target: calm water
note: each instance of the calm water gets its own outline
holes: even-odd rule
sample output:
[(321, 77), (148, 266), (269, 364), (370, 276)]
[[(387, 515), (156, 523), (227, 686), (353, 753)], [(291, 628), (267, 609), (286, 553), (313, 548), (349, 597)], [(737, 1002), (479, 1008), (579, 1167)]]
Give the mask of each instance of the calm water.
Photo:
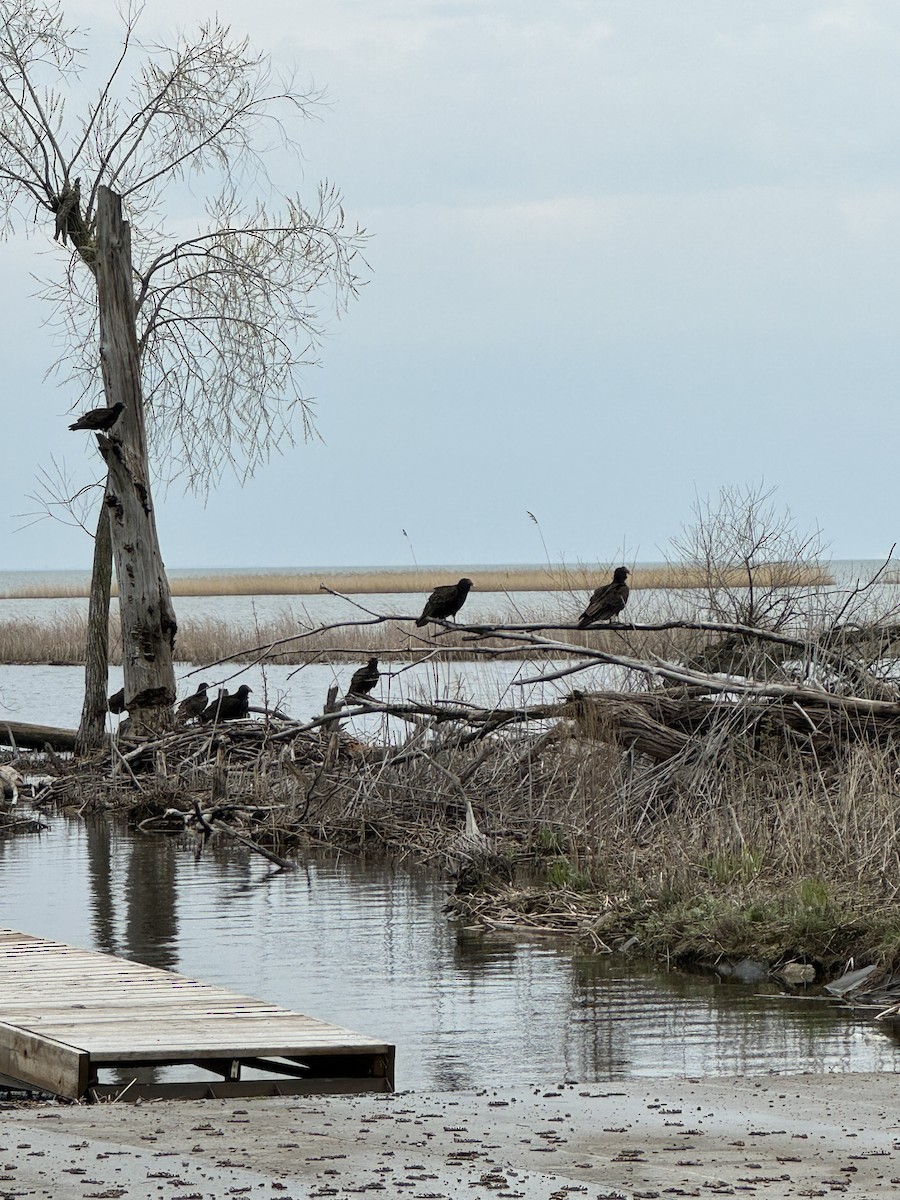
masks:
[[(553, 684), (518, 686), (554, 664), (504, 660), (490, 663), (440, 663), (416, 664), (406, 671), (403, 663), (389, 663), (389, 673), (383, 674), (376, 696), (380, 699), (397, 701), (408, 697), (451, 702), (462, 699), (483, 705), (499, 704), (538, 703), (566, 694), (573, 684), (565, 678)], [(328, 689), (335, 682), (345, 689), (358, 662), (352, 659), (346, 665), (314, 663), (303, 667), (279, 666), (246, 668), (239, 664), (223, 677), (224, 668), (189, 674), (194, 669), (183, 663), (177, 670), (179, 697), (194, 691), (200, 680), (221, 682), (224, 678), (231, 691), (244, 681), (252, 688), (251, 703), (260, 707), (277, 708), (296, 719), (307, 719), (321, 713)], [(79, 666), (0, 664), (0, 718), (73, 728), (79, 723), (83, 697), (84, 668)], [(598, 667), (581, 674), (579, 686), (604, 687), (613, 676), (608, 668)], [(348, 723), (358, 733), (384, 733), (381, 715)], [(122, 668), (110, 667), (109, 686), (111, 693), (123, 684)], [(396, 722), (386, 722), (397, 733), (402, 726)], [(110, 727), (120, 718), (108, 716)]]
[(263, 860), (240, 851), (222, 850), (195, 860), (186, 841), (132, 836), (120, 827), (56, 818), (49, 833), (0, 842), (0, 924), (110, 952), (219, 983), (397, 1043), (397, 1087), (448, 1090), (545, 1081), (622, 1079), (637, 1076), (899, 1069), (900, 1057), (889, 1031), (818, 1003), (779, 1001), (761, 994), (775, 989), (724, 983), (707, 977), (662, 974), (623, 958), (573, 953), (570, 947), (488, 936), (449, 924), (442, 911), (448, 886), (432, 876), (352, 859), (315, 857), (294, 873), (272, 872)]

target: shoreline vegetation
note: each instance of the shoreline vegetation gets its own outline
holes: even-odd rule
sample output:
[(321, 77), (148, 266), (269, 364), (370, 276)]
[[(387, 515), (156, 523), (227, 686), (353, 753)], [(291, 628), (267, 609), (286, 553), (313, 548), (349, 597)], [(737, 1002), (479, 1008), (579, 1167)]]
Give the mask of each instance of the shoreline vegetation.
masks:
[[(340, 700), (333, 686), (318, 716), (295, 719), (262, 709), (222, 726), (191, 724), (137, 738), (124, 722), (105, 749), (67, 761), (51, 756), (55, 775), (36, 803), (80, 814), (124, 810), (144, 833), (190, 834), (199, 855), (209, 838), (231, 839), (290, 870), (305, 846), (326, 844), (355, 854), (382, 853), (439, 867), (456, 881), (448, 911), (489, 928), (575, 936), (600, 953), (636, 939), (642, 951), (682, 964), (751, 958), (827, 978), (851, 959), (886, 967), (900, 962), (900, 815), (895, 784), (900, 775), (900, 606), (879, 575), (847, 588), (831, 588), (816, 562), (779, 556), (777, 567), (752, 560), (724, 572), (712, 554), (696, 566), (701, 590), (663, 596), (655, 624), (631, 622), (588, 630), (575, 629), (573, 597), (549, 596), (544, 613), (456, 626), (440, 620), (418, 629), (410, 619), (356, 609), (350, 618), (303, 629), (292, 615), (239, 631), (243, 654), (226, 622), (185, 621), (178, 633), (177, 657), (213, 666), (234, 653), (257, 662), (339, 661), (348, 654), (408, 659), (417, 655), (536, 659), (523, 683), (564, 680), (547, 701), (529, 702), (522, 692), (486, 708), (454, 696), (394, 699), (382, 684), (366, 696)], [(83, 619), (69, 615), (56, 626), (68, 638), (31, 660), (74, 661), (83, 643)], [(580, 671), (600, 665), (611, 668), (609, 691), (579, 691)], [(18, 653), (29, 623), (19, 621), (17, 644), (3, 640), (13, 621), (0, 627), (0, 658)], [(378, 730), (357, 737), (347, 719), (365, 714)], [(18, 753), (18, 769), (47, 761)]]
[[(757, 590), (754, 602), (770, 621), (748, 626), (746, 609), (711, 620), (585, 632), (482, 625), (456, 631), (444, 623), (416, 633), (422, 649), (437, 653), (445, 637), (474, 636), (487, 658), (506, 650), (553, 659), (565, 654), (561, 632), (582, 638), (572, 665), (536, 661), (533, 674), (552, 679), (571, 674), (553, 700), (531, 703), (513, 698), (488, 708), (450, 697), (390, 700), (387, 691), (340, 701), (335, 686), (318, 716), (297, 720), (270, 712), (218, 726), (191, 724), (147, 738), (132, 737), (125, 724), (105, 751), (63, 763), (38, 802), (79, 813), (125, 810), (143, 833), (188, 833), (200, 854), (209, 837), (233, 839), (289, 870), (306, 846), (324, 844), (355, 854), (379, 853), (435, 866), (456, 880), (448, 910), (455, 918), (497, 930), (574, 936), (601, 953), (636, 939), (642, 951), (681, 965), (751, 959), (832, 979), (849, 959), (886, 968), (900, 962), (900, 821), (895, 782), (900, 773), (900, 627), (892, 610), (863, 622), (866, 593), (839, 594), (827, 616), (805, 587)], [(617, 690), (579, 692), (577, 671), (593, 663), (613, 666), (622, 682)], [(364, 714), (382, 718), (378, 730), (359, 738), (346, 721)]]
[[(460, 566), (413, 569), (334, 570), (315, 573), (267, 571), (252, 574), (240, 572), (171, 577), (169, 581), (172, 596), (296, 596), (320, 594), (323, 588), (349, 595), (368, 595), (429, 593), (438, 582), (469, 576), (478, 592), (554, 592), (591, 591), (610, 574), (615, 564), (590, 566), (549, 565), (542, 567), (487, 569)], [(705, 588), (709, 582), (708, 570), (696, 565), (635, 566), (629, 581), (631, 589), (674, 590)], [(775, 587), (792, 586), (820, 587), (834, 585), (834, 577), (825, 565), (788, 563), (769, 563), (757, 569), (757, 586)], [(34, 582), (0, 590), (0, 599), (87, 598), (90, 581), (79, 583)], [(740, 567), (729, 567), (721, 573), (722, 586), (738, 587), (747, 585), (747, 571)]]
[[(216, 618), (186, 618), (180, 623), (176, 639), (176, 660), (198, 667), (227, 660), (236, 664), (260, 662), (275, 665), (304, 665), (312, 662), (333, 663), (361, 660), (375, 654), (383, 663), (406, 662), (422, 657), (444, 661), (478, 661), (489, 650), (501, 650), (497, 639), (479, 638), (476, 645), (465, 631), (445, 630), (437, 640), (417, 630), (409, 614), (374, 624), (346, 624), (330, 628), (313, 628), (288, 612), (252, 625)], [(518, 624), (569, 625), (555, 631), (555, 657), (577, 654), (582, 647), (664, 655), (689, 653), (696, 638), (682, 630), (647, 630), (627, 627), (617, 630), (581, 630), (574, 628), (572, 604), (552, 604), (539, 611), (532, 609), (516, 614)], [(87, 614), (63, 613), (46, 621), (0, 620), (0, 664), (69, 666), (83, 665), (87, 631)], [(109, 664), (122, 664), (122, 639), (117, 617), (109, 618)], [(520, 658), (547, 658), (548, 651), (522, 645)], [(501, 627), (506, 616), (495, 614), (484, 617), (484, 625)]]
[[(337, 622), (317, 630), (304, 613), (284, 612), (251, 622), (207, 616), (180, 617), (175, 649), (178, 661), (197, 666), (229, 659), (237, 663), (262, 661), (280, 665), (301, 665), (311, 662), (339, 662), (376, 655), (387, 663), (425, 657), (468, 662), (483, 657), (486, 649), (501, 649), (496, 639), (481, 640), (476, 647), (466, 634), (444, 629), (438, 642), (419, 632), (412, 623), (435, 577), (434, 572), (359, 572), (318, 581), (320, 576), (276, 575), (204, 576), (173, 581), (175, 596), (254, 595), (320, 595), (323, 589), (350, 596), (364, 594), (409, 594), (418, 597), (408, 612), (375, 624), (366, 624), (366, 610), (352, 613), (361, 623)], [(507, 611), (479, 615), (479, 624), (500, 625), (513, 619), (518, 624), (570, 626), (554, 631), (559, 655), (576, 654), (582, 646), (665, 656), (690, 654), (698, 639), (677, 630), (576, 630), (574, 622), (594, 586), (610, 577), (608, 567), (595, 571), (560, 569), (558, 574), (530, 570), (483, 573), (475, 582), (479, 591), (508, 592), (511, 597)], [(0, 664), (82, 665), (87, 636), (87, 609), (83, 612), (63, 611), (44, 618), (12, 617), (0, 620)], [(709, 610), (710, 570), (696, 566), (673, 566), (664, 568), (635, 568), (632, 594), (643, 589), (660, 596), (662, 618), (684, 616), (699, 609)], [(817, 565), (774, 563), (753, 570), (753, 587), (761, 592), (817, 595), (834, 584), (831, 572)], [(747, 570), (729, 567), (716, 572), (715, 589), (727, 593), (746, 593)], [(18, 600), (80, 597), (83, 593), (56, 586), (15, 593)], [(109, 663), (121, 665), (122, 641), (117, 613), (109, 621)], [(522, 645), (521, 658), (545, 658), (547, 652)], [(520, 591), (532, 594), (526, 606), (511, 598)], [(462, 567), (444, 572), (449, 578)]]

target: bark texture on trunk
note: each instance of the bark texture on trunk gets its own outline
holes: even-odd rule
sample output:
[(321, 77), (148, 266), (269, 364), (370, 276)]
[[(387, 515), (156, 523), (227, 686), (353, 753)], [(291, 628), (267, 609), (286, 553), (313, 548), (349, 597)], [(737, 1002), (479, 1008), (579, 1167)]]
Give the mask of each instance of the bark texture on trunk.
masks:
[(95, 537), (89, 604), (85, 667), (85, 691), (82, 712), (75, 745), (76, 753), (86, 753), (103, 745), (105, 739), (108, 684), (109, 616), (112, 558), (109, 512), (104, 496), (99, 515)]
[(115, 556), (122, 627), (125, 698), (133, 732), (152, 732), (170, 724), (175, 696), (173, 649), (177, 625), (159, 546), (150, 487), (138, 349), (136, 336), (129, 225), (122, 219), (121, 197), (102, 186), (98, 194), (97, 221), (97, 281), (100, 322), (100, 353), (106, 399), (110, 407), (121, 400), (126, 408), (109, 434), (96, 435), (109, 472), (105, 502), (108, 511), (112, 544)]

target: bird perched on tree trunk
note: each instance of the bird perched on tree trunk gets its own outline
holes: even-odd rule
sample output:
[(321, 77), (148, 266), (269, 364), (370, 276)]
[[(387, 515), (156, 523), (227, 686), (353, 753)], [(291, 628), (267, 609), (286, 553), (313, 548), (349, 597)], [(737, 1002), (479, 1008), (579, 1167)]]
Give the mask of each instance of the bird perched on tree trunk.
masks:
[(68, 427), (71, 431), (84, 430), (102, 432), (108, 431), (118, 420), (125, 406), (122, 402), (118, 402), (111, 407), (102, 407), (90, 410), (84, 414)]
[(248, 715), (249, 707), (248, 697), (252, 689), (244, 683), (233, 695), (223, 690), (219, 695), (202, 713), (201, 720), (205, 723), (212, 721), (220, 721), (240, 719)]
[(80, 177), (75, 179), (71, 187), (66, 185), (59, 196), (55, 198), (55, 229), (54, 240), (61, 241), (64, 246), (70, 233), (70, 222), (74, 222), (77, 226), (81, 224), (80, 205)]
[(190, 720), (198, 718), (204, 713), (208, 703), (207, 691), (209, 685), (204, 682), (199, 684), (195, 692), (180, 703), (175, 714), (175, 724), (184, 723)]
[(366, 665), (356, 670), (351, 679), (345, 698), (348, 699), (352, 696), (364, 696), (371, 692), (376, 686), (380, 677), (377, 657), (373, 656), (368, 659)]
[(473, 584), (471, 579), (464, 577), (455, 584), (438, 586), (434, 589), (426, 603), (421, 615), (415, 622), (418, 627), (426, 625), (430, 620), (446, 620), (455, 616), (462, 607)]
[(124, 687), (108, 697), (108, 711), (114, 714), (122, 714), (126, 709)]
[(583, 629), (597, 621), (610, 620), (622, 612), (628, 600), (629, 590), (626, 580), (630, 572), (623, 565), (615, 569), (612, 582), (597, 588), (593, 593), (587, 607), (578, 620), (577, 627)]

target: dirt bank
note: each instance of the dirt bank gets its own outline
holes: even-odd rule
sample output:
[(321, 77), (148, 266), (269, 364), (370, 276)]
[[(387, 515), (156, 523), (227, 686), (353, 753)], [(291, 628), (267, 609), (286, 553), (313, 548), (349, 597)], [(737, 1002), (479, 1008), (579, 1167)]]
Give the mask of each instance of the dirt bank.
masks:
[(5, 1110), (0, 1118), (0, 1197), (135, 1198), (176, 1195), (182, 1200), (218, 1200), (229, 1196), (274, 1194), (286, 1200), (363, 1194), (433, 1200), (492, 1194), (511, 1200), (563, 1200), (566, 1196), (629, 1197), (760, 1195), (775, 1197), (842, 1195), (860, 1198), (896, 1195), (900, 1173), (900, 1124), (895, 1112), (896, 1076), (856, 1074), (697, 1080), (654, 1079), (600, 1084), (557, 1083), (528, 1089), (436, 1094), (400, 1093), (387, 1097), (181, 1102), (85, 1107), (32, 1106)]

